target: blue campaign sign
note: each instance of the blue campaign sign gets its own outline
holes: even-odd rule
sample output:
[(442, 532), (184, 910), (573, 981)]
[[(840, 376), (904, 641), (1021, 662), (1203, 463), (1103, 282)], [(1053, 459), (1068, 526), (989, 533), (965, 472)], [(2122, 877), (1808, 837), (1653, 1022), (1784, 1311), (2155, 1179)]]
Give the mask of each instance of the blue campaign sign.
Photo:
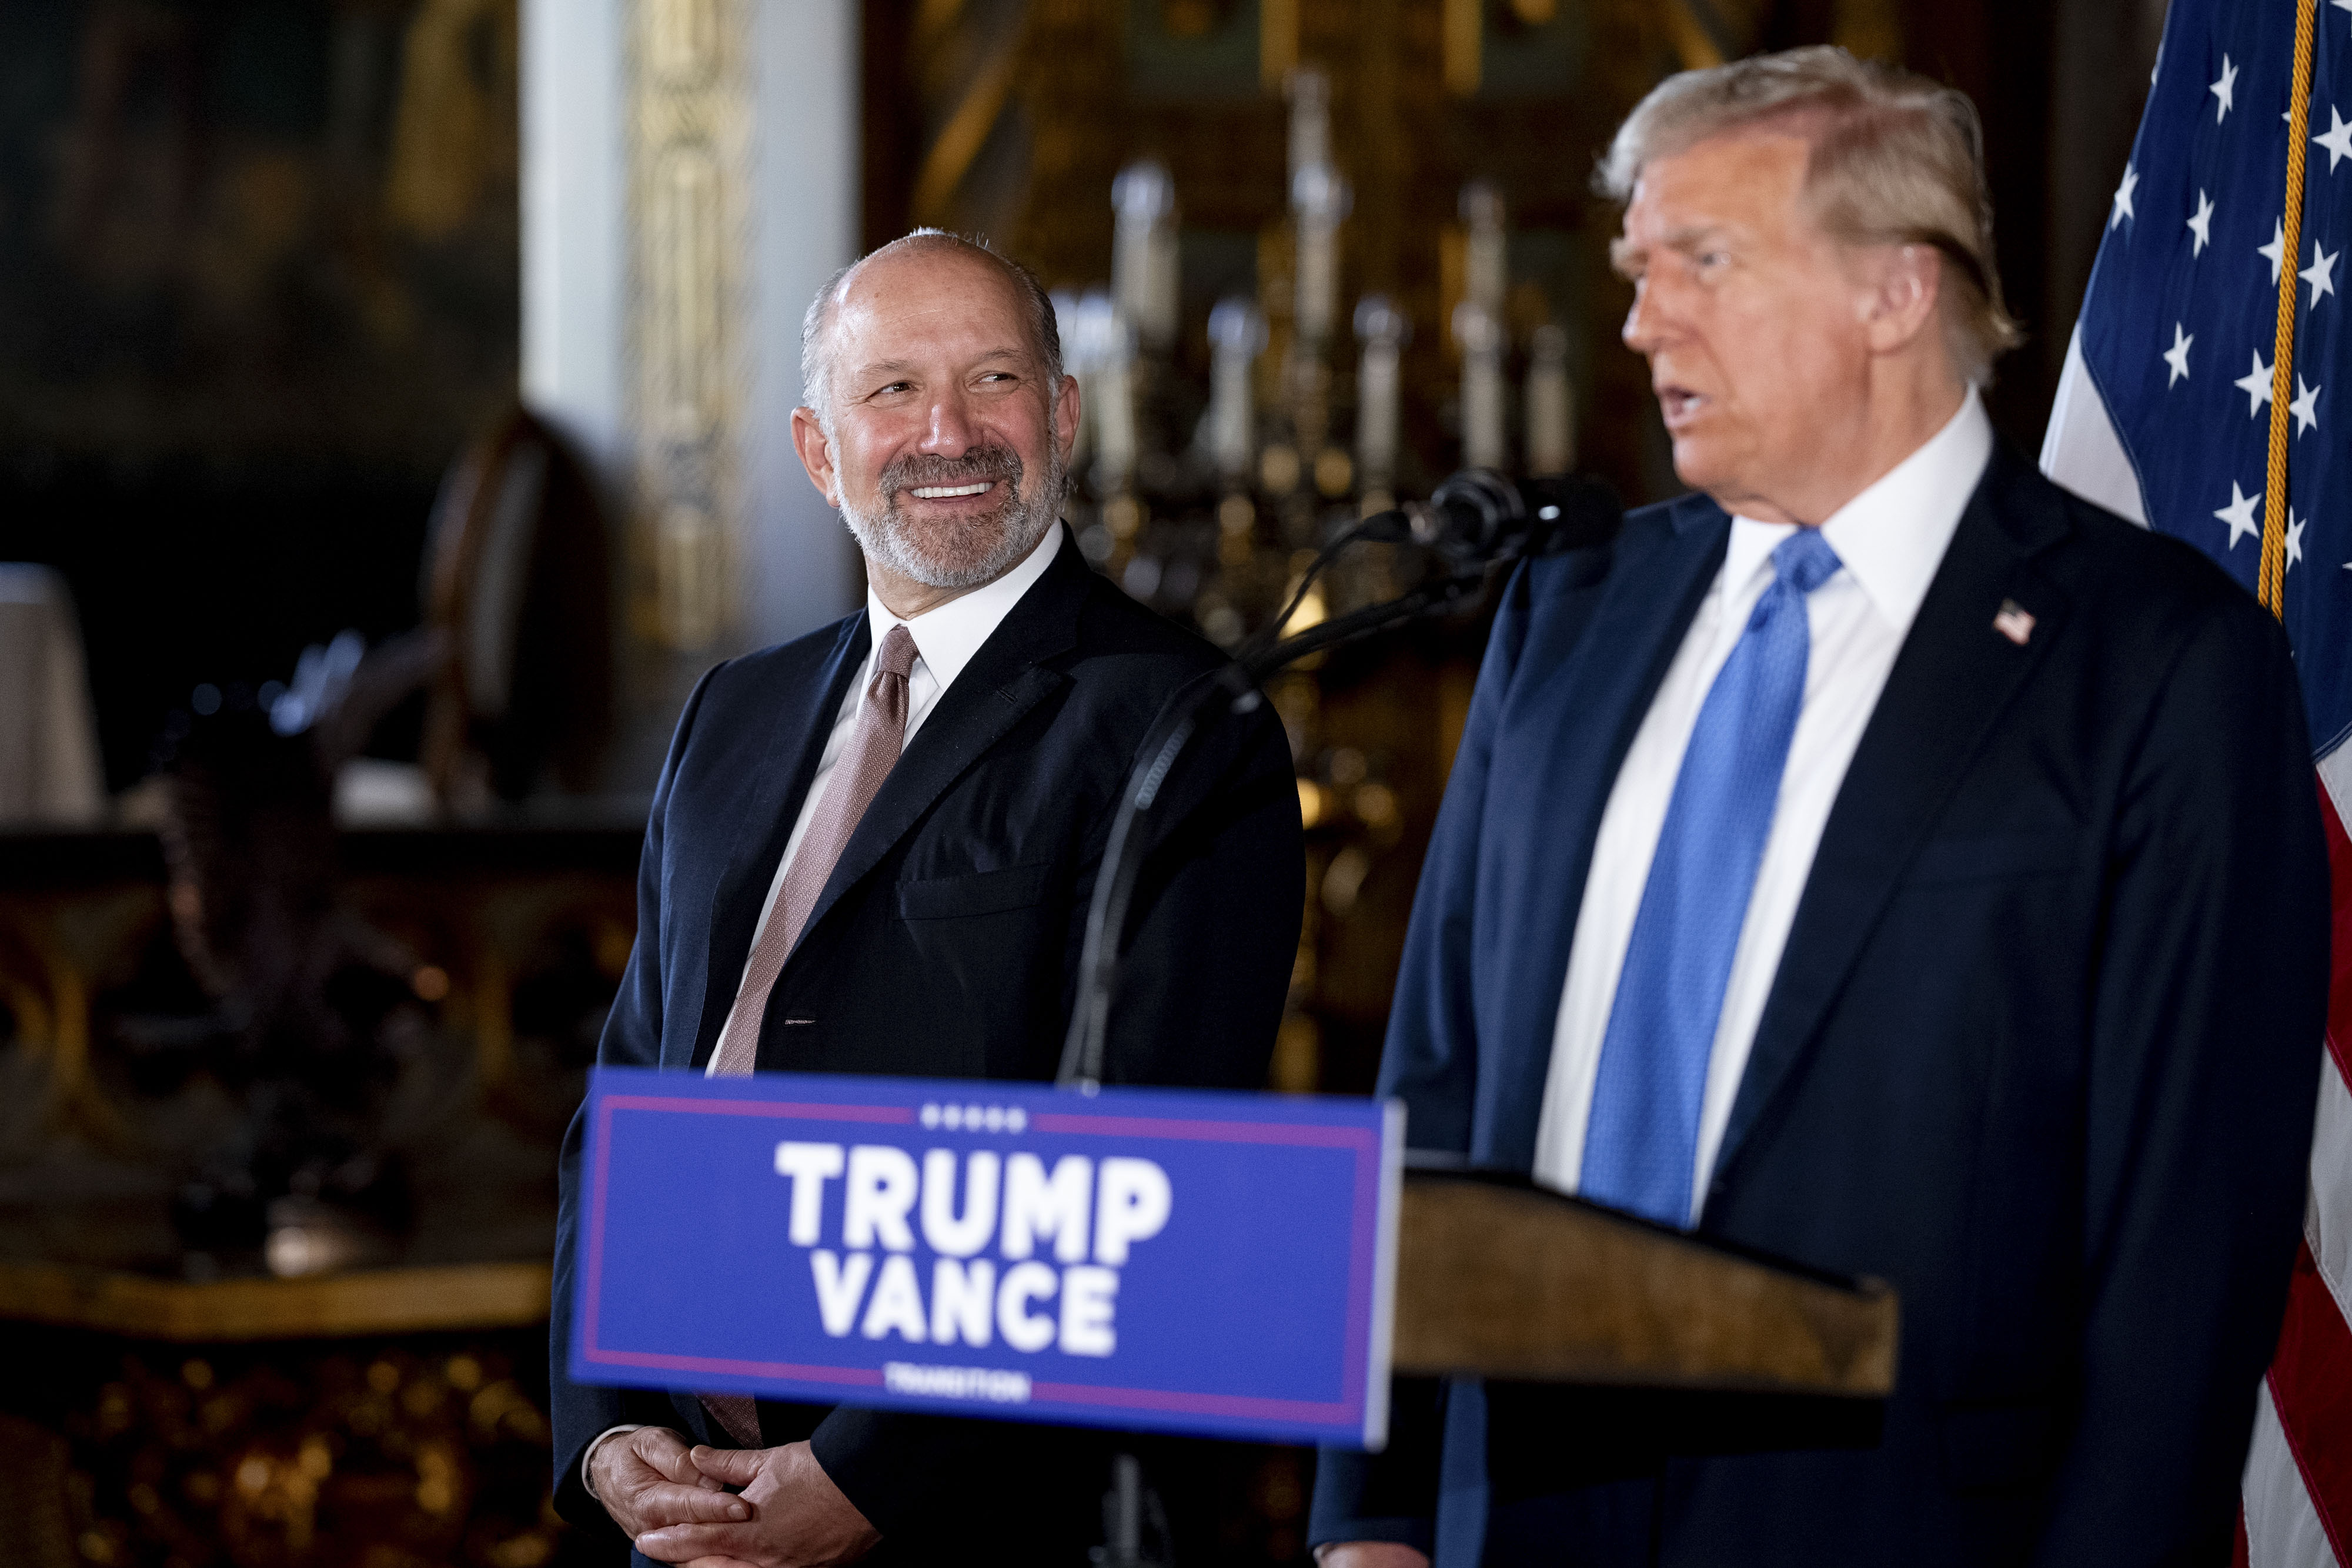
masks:
[(595, 1071), (588, 1103), (585, 1209), (570, 1370), (576, 1380), (1045, 1421), (1378, 1448), (1385, 1441), (1390, 1321), (1403, 1119), (1402, 1103), (1198, 1091), (1108, 1088), (1093, 1095), (1019, 1083), (778, 1074), (716, 1080), (637, 1068)]

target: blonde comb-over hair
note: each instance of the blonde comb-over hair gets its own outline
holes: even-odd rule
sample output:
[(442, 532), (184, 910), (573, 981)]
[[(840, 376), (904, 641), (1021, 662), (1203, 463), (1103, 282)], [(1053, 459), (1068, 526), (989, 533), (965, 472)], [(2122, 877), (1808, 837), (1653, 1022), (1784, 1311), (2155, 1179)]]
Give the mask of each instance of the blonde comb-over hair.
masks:
[(1888, 65), (1859, 60), (1841, 47), (1817, 46), (1758, 56), (1671, 77), (1651, 91), (1621, 125), (1595, 176), (1597, 189), (1622, 204), (1630, 200), (1643, 165), (1723, 132), (1780, 120), (1811, 142), (1802, 196), (1824, 232), (1850, 246), (1927, 245), (1944, 258), (1939, 304), (1947, 346), (1958, 372), (1978, 386), (1989, 382), (1994, 359), (2023, 340), (2003, 303), (1993, 249), (1991, 204), (1983, 164), (1981, 124), (1966, 94)]

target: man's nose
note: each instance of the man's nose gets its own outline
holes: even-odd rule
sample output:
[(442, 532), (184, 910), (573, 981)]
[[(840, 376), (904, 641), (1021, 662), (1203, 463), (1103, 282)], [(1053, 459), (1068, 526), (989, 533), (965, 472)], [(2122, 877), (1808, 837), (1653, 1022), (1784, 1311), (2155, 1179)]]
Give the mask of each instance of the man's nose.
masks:
[(961, 388), (941, 392), (930, 402), (926, 428), (919, 448), (926, 453), (950, 457), (960, 456), (976, 444), (974, 420)]
[(1668, 314), (1664, 298), (1653, 280), (1645, 279), (1635, 286), (1633, 299), (1621, 329), (1621, 339), (1629, 349), (1646, 356), (1661, 347), (1668, 331)]

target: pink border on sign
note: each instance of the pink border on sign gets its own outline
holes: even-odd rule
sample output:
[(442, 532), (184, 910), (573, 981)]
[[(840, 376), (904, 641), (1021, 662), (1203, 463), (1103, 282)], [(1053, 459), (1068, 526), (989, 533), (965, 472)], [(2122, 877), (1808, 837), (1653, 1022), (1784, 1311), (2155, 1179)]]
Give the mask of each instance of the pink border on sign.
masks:
[(875, 1385), (884, 1383), (884, 1374), (878, 1369), (841, 1368), (643, 1353), (612, 1352), (592, 1352), (593, 1359), (604, 1363), (685, 1372)]
[[(1034, 1130), (1049, 1133), (1276, 1145), (1351, 1150), (1355, 1155), (1355, 1210), (1349, 1254), (1350, 1302), (1363, 1301), (1376, 1251), (1380, 1164), (1378, 1137), (1367, 1129), (1318, 1124), (1038, 1112), (1029, 1118)], [(1335, 1404), (1256, 1399), (1249, 1397), (1076, 1385), (1032, 1385), (1087, 1390), (1086, 1396), (1071, 1396), (1070, 1401), (1188, 1413), (1234, 1415), (1267, 1419), (1334, 1420), (1362, 1399), (1370, 1328), (1368, 1314), (1350, 1310), (1344, 1349), (1342, 1400)]]
[(1100, 1387), (1096, 1385), (1051, 1383), (1032, 1380), (1032, 1400), (1049, 1399), (1065, 1403), (1238, 1416), (1273, 1421), (1285, 1420), (1323, 1425), (1349, 1414), (1349, 1404), (1283, 1400), (1248, 1396)]
[[(794, 1364), (604, 1350), (597, 1346), (604, 1224), (613, 1110), (625, 1109), (693, 1114), (758, 1115), (780, 1119), (908, 1124), (918, 1118), (910, 1107), (714, 1100), (679, 1096), (610, 1095), (600, 1102), (587, 1266), (588, 1298), (582, 1347), (591, 1362), (671, 1371), (875, 1386), (885, 1381), (879, 1369)], [(1039, 1112), (1029, 1118), (1032, 1130), (1047, 1133), (1277, 1145), (1349, 1150), (1355, 1155), (1355, 1216), (1349, 1252), (1350, 1301), (1361, 1301), (1375, 1260), (1380, 1171), (1379, 1137), (1368, 1129), (1314, 1124)], [(1349, 1312), (1341, 1400), (1329, 1403), (1032, 1381), (1033, 1404), (1059, 1403), (1325, 1425), (1349, 1416), (1364, 1396), (1370, 1323), (1365, 1312)]]
[(906, 1107), (754, 1101), (712, 1100), (683, 1096), (610, 1095), (602, 1103), (606, 1111), (615, 1108), (826, 1121), (840, 1121), (871, 1124), (911, 1124), (917, 1119), (914, 1111)]
[(1189, 1140), (1360, 1148), (1367, 1136), (1360, 1129), (1306, 1124), (1201, 1120), (1196, 1118), (1168, 1118), (1073, 1114), (1040, 1112), (1029, 1119), (1037, 1131), (1078, 1134), (1143, 1136)]
[[(908, 1107), (715, 1100), (689, 1097), (616, 1094), (604, 1097), (599, 1103), (596, 1166), (593, 1174), (586, 1278), (588, 1291), (582, 1347), (589, 1360), (631, 1365), (626, 1353), (600, 1350), (597, 1345), (601, 1294), (604, 1230), (611, 1144), (611, 1116), (615, 1108), (689, 1113), (744, 1115), (817, 1121), (912, 1124), (916, 1113)], [(830, 1369), (835, 1374), (851, 1374), (857, 1369)]]

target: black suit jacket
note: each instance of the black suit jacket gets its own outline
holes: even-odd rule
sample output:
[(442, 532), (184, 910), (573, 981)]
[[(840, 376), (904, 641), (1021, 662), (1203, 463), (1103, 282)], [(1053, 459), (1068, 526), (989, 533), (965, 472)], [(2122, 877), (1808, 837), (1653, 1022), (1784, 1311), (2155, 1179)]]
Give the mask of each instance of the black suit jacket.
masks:
[[(1047, 1081), (1062, 1050), (1093, 880), (1120, 789), (1158, 714), (1223, 663), (1214, 649), (1136, 604), (1088, 570), (1066, 536), (1054, 561), (939, 700), (866, 810), (771, 993), (759, 1043), (758, 1070)], [(704, 677), (685, 707), (654, 800), (640, 872), (640, 929), (599, 1053), (604, 1064), (705, 1068), (729, 1011), (765, 894), (840, 706), (871, 644), (863, 612), (804, 638), (719, 665)], [(1264, 706), (1201, 737), (1170, 779), (1169, 828), (1144, 862), (1109, 1034), (1106, 1077), (1115, 1082), (1260, 1088), (1293, 963), (1304, 897), (1301, 830), (1292, 762), (1283, 727)], [(1038, 1427), (761, 1402), (762, 1437), (771, 1445), (808, 1438), (828, 1475), (884, 1535), (888, 1559), (1055, 1561), (1101, 1536), (1097, 1506), (1107, 1481), (1092, 1438)], [(579, 1458), (598, 1433), (622, 1421), (670, 1426), (717, 1446), (733, 1446), (688, 1391), (668, 1396), (573, 1384), (565, 1375), (582, 1125), (576, 1118), (563, 1150), (552, 1337), (557, 1506), (568, 1518), (610, 1531), (609, 1521), (580, 1485)]]
[[(1825, 828), (1703, 1204), (1701, 1231), (1895, 1285), (1904, 1314), (1898, 1385), (1874, 1447), (1724, 1456), (1761, 1435), (1676, 1425), (1694, 1402), (1505, 1388), (1489, 1391), (1489, 1561), (2142, 1564), (2224, 1559), (2257, 1383), (2275, 1338), (2301, 1218), (2328, 974), (2326, 867), (2304, 718), (2285, 637), (2252, 600), (2189, 547), (2126, 524), (2054, 487), (2003, 447), (1988, 464), (1870, 719)], [(1613, 550), (1533, 562), (1517, 577), (1497, 622), (1419, 892), (1383, 1064), (1382, 1090), (1406, 1098), (1413, 1143), (1528, 1169), (1568, 953), (1602, 807), (1637, 727), (1725, 553), (1728, 517), (1702, 497), (1633, 514)], [(1429, 1541), (1442, 1390), (1403, 1389), (1388, 1455), (1325, 1457), (1313, 1536)], [(2023, 646), (1991, 626), (2006, 600), (2034, 617)], [(1640, 1490), (1582, 1485), (1633, 1473)]]

